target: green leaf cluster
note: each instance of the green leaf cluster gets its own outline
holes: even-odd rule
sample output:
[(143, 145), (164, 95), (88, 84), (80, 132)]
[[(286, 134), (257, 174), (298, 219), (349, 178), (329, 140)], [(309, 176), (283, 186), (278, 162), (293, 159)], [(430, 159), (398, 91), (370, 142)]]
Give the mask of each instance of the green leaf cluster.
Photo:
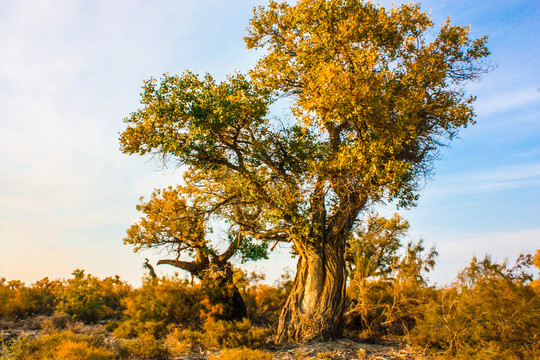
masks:
[[(452, 25), (449, 20), (431, 37), (434, 25), (429, 16), (416, 4), (407, 4), (388, 10), (367, 2), (335, 0), (302, 0), (293, 5), (271, 1), (268, 6), (255, 9), (245, 40), (248, 47), (267, 50), (249, 75), (236, 74), (219, 83), (208, 74), (202, 78), (189, 71), (173, 76), (166, 74), (159, 82), (154, 78), (145, 82), (141, 99), (142, 107), (125, 119), (127, 127), (120, 137), (121, 150), (128, 154), (152, 154), (168, 162), (187, 166), (186, 186), (178, 194), (231, 224), (235, 232), (265, 240), (302, 242), (319, 241), (325, 232), (350, 231), (351, 222), (368, 204), (395, 199), (402, 206), (412, 206), (418, 198), (417, 191), (430, 171), (438, 149), (454, 137), (459, 129), (473, 123), (472, 97), (466, 96), (462, 85), (477, 78), (489, 68), (481, 61), (489, 54), (485, 38), (470, 39), (468, 27)], [(280, 122), (269, 116), (269, 105), (281, 95), (292, 99), (293, 122)], [(137, 249), (140, 244), (160, 244), (159, 240), (146, 233), (132, 240)]]

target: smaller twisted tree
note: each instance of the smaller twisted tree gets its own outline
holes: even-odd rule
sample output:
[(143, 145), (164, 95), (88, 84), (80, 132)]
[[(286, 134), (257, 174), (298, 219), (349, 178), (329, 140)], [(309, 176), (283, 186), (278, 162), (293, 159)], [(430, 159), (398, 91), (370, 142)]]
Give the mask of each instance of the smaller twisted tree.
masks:
[(127, 235), (124, 239), (124, 243), (133, 245), (135, 253), (144, 249), (156, 248), (177, 255), (172, 259), (163, 259), (158, 261), (158, 265), (166, 264), (171, 265), (186, 271), (200, 280), (209, 297), (211, 305), (219, 305), (221, 309), (219, 317), (226, 320), (237, 320), (247, 316), (247, 311), (243, 300), (233, 281), (233, 268), (229, 260), (238, 253), (242, 260), (254, 260), (266, 257), (266, 244), (257, 244), (249, 238), (241, 237), (234, 229), (230, 229), (226, 249), (220, 252), (218, 248), (206, 235), (213, 230), (206, 225), (216, 209), (201, 208), (200, 198), (189, 199), (189, 194), (194, 192), (194, 188), (187, 186), (178, 186), (160, 190), (155, 190), (151, 196), (150, 200), (145, 202), (143, 197), (137, 209), (146, 215), (127, 230)]

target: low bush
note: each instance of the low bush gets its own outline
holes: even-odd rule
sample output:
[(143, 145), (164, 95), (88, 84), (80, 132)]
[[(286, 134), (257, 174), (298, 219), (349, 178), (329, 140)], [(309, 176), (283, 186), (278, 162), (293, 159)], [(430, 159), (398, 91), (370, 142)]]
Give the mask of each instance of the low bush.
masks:
[(182, 324), (186, 327), (197, 327), (201, 323), (200, 319), (201, 303), (204, 297), (202, 289), (198, 284), (192, 285), (185, 279), (176, 276), (168, 278), (162, 278), (157, 281), (146, 279), (141, 288), (134, 291), (124, 299), (125, 308), (124, 315), (129, 318), (143, 322), (153, 321), (156, 322), (161, 322), (166, 325), (171, 324)]
[(91, 275), (85, 275), (84, 270), (76, 270), (72, 273), (74, 278), (64, 281), (56, 280), (52, 281), (47, 278), (38, 281), (30, 286), (26, 286), (22, 281), (14, 280), (7, 282), (5, 278), (0, 278), (0, 317), (12, 319), (38, 315), (52, 315), (56, 312), (65, 313), (75, 319), (89, 323), (108, 318), (118, 317), (123, 311), (122, 301), (131, 291), (131, 287), (117, 277), (109, 277), (101, 280)]
[(62, 289), (56, 309), (57, 311), (65, 313), (78, 320), (88, 323), (93, 323), (106, 318), (112, 318), (119, 317), (124, 309), (122, 301), (131, 291), (131, 287), (126, 283), (121, 281), (117, 276), (114, 278), (109, 277), (101, 280), (89, 274), (85, 275), (84, 270), (77, 269), (72, 273), (73, 278), (67, 280)]
[(248, 315), (253, 324), (268, 327), (272, 327), (277, 324), (282, 309), (287, 299), (292, 287), (292, 273), (289, 271), (285, 271), (280, 280), (276, 281), (273, 286), (258, 283), (265, 278), (264, 274), (260, 274), (253, 272), (249, 274), (240, 269), (236, 269), (234, 279), (234, 281), (237, 285), (246, 305), (248, 311)]
[(137, 338), (140, 334), (149, 334), (154, 337), (157, 338), (163, 337), (167, 332), (166, 328), (162, 322), (156, 322), (152, 321), (142, 322), (137, 320), (131, 319), (126, 319), (126, 320), (118, 322), (118, 326), (113, 330), (113, 334), (116, 338), (129, 339)]
[(114, 351), (105, 343), (103, 337), (91, 335), (85, 335), (75, 334), (70, 331), (65, 331), (41, 336), (35, 339), (29, 338), (22, 338), (14, 342), (9, 346), (2, 348), (2, 358), (7, 359), (30, 360), (44, 360), (48, 359), (63, 360), (73, 359), (86, 360), (107, 360), (116, 358)]
[(166, 357), (168, 353), (163, 343), (155, 338), (152, 334), (146, 333), (141, 333), (136, 338), (127, 340), (120, 341), (117, 345), (119, 354), (122, 358), (137, 359), (153, 359)]
[(540, 358), (540, 298), (530, 285), (532, 277), (524, 271), (532, 264), (530, 256), (521, 256), (514, 267), (510, 268), (505, 264), (494, 264), (488, 257), (479, 262), (474, 257), (469, 267), (462, 271), (454, 283), (438, 292), (438, 297), (429, 303), (425, 308), (423, 317), (412, 332), (410, 338), (412, 342), (423, 347), (430, 348), (436, 353), (440, 353), (458, 359), (531, 359)]
[(66, 340), (59, 345), (56, 349), (56, 353), (54, 356), (54, 360), (71, 360), (75, 359), (82, 360), (102, 360), (115, 359), (115, 356), (111, 349), (103, 347), (98, 348), (94, 347), (89, 347), (86, 343), (69, 340)]
[(20, 318), (29, 315), (33, 309), (33, 305), (31, 301), (31, 296), (29, 290), (24, 283), (18, 280), (14, 280), (8, 281), (4, 278), (0, 278), (0, 317), (7, 318)]
[(277, 324), (280, 314), (289, 294), (290, 289), (285, 288), (277, 284), (274, 286), (263, 284), (259, 284), (254, 286), (251, 286), (243, 296), (246, 302), (249, 316), (253, 323), (264, 326), (273, 326)]
[(185, 355), (191, 353), (197, 353), (203, 351), (204, 336), (201, 332), (185, 329), (174, 328), (167, 336), (164, 343), (169, 353), (173, 356), (180, 356)]
[(209, 357), (209, 360), (272, 360), (272, 355), (264, 351), (254, 349), (240, 348), (233, 348), (231, 349), (225, 349), (217, 355), (213, 355)]
[(236, 322), (216, 321), (210, 320), (205, 323), (204, 328), (204, 343), (207, 348), (233, 348), (240, 347), (259, 348), (263, 346), (271, 335), (271, 331), (270, 329), (253, 326), (247, 318), (242, 321)]
[(43, 320), (41, 327), (45, 332), (51, 334), (59, 331), (60, 330), (64, 330), (73, 325), (74, 323), (73, 319), (64, 313), (57, 313)]
[(59, 296), (62, 290), (63, 285), (61, 281), (57, 280), (50, 280), (46, 277), (36, 282), (28, 289), (30, 301), (32, 305), (32, 313), (34, 314), (53, 315), (59, 300)]

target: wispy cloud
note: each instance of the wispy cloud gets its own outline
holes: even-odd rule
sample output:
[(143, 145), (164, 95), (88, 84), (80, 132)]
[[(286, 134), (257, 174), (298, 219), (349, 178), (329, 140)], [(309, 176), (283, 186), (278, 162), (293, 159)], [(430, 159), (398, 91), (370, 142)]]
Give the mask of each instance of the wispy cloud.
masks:
[(452, 196), (454, 197), (466, 194), (475, 193), (493, 193), (522, 188), (532, 187), (536, 187), (540, 185), (540, 163), (534, 163), (532, 164), (519, 164), (496, 167), (496, 168), (479, 169), (478, 171), (459, 173), (442, 177), (437, 177), (437, 180), (426, 189), (425, 195), (440, 197)]
[(511, 89), (505, 88), (496, 93), (489, 93), (479, 97), (478, 101), (476, 102), (475, 107), (477, 114), (481, 116), (487, 116), (496, 113), (514, 110), (533, 104), (540, 105), (540, 88), (537, 86), (529, 86), (525, 88), (515, 88)]

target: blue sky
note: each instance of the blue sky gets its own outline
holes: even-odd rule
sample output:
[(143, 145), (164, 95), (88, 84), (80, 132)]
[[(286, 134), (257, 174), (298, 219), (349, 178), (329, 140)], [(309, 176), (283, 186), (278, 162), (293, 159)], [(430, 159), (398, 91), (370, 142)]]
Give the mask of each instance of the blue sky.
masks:
[[(259, 53), (246, 50), (242, 39), (253, 7), (265, 1), (128, 1), (38, 0), (16, 1), (0, 0), (0, 276), (30, 283), (46, 276), (51, 278), (68, 277), (76, 267), (101, 277), (117, 274), (136, 285), (141, 281), (143, 257), (149, 257), (153, 262), (166, 255), (153, 253), (134, 254), (122, 241), (125, 231), (139, 216), (135, 208), (140, 195), (150, 195), (153, 188), (174, 184), (180, 180), (181, 171), (161, 170), (152, 160), (122, 154), (118, 148), (118, 133), (124, 129), (123, 118), (138, 108), (142, 80), (168, 73), (180, 73), (187, 69), (200, 74), (208, 72), (220, 80), (235, 71), (244, 72), (254, 65)], [(533, 252), (540, 247), (540, 44), (540, 3), (532, 0), (444, 1), (423, 1), (423, 9), (430, 10), (436, 25), (451, 15), (453, 23), (471, 26), (471, 36), (489, 35), (490, 62), (498, 68), (467, 88), (477, 96), (477, 124), (462, 131), (436, 164), (436, 175), (423, 190), (417, 208), (400, 213), (411, 222), (411, 239), (423, 238), (427, 244), (436, 244), (440, 256), (432, 279), (440, 283), (451, 280), (473, 255), (491, 254), (496, 260), (513, 259), (521, 252)], [(285, 248), (268, 260), (248, 266), (267, 273), (269, 280), (276, 278), (284, 266), (295, 267)], [(158, 273), (172, 273), (174, 268), (158, 267)], [(383, 214), (393, 214), (394, 208), (380, 209)], [(382, 1), (383, 6), (390, 6), (390, 1)]]

